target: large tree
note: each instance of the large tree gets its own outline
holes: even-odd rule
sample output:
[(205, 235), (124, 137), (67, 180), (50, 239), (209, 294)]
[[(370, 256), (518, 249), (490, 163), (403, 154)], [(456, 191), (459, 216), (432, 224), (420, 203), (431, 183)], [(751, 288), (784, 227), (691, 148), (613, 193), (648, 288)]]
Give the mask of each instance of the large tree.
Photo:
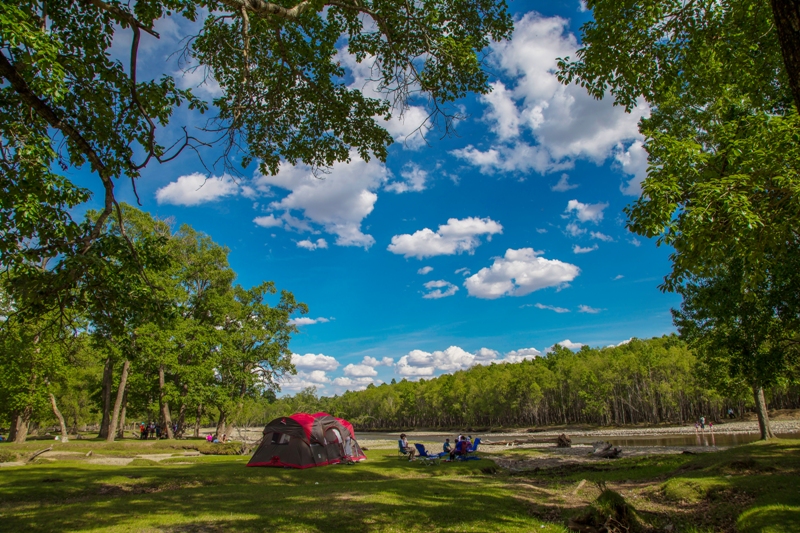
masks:
[[(560, 62), (562, 81), (580, 83), (598, 99), (609, 95), (628, 111), (637, 105), (649, 105), (651, 115), (639, 123), (649, 161), (641, 196), (626, 211), (630, 230), (672, 247), (672, 269), (661, 288), (689, 295), (689, 288), (715, 282), (721, 269), (733, 261), (737, 263), (740, 285), (733, 294), (769, 291), (769, 275), (777, 251), (794, 242), (800, 225), (800, 126), (773, 12), (762, 0), (635, 0), (589, 0), (595, 18), (583, 27), (583, 44), (575, 61), (566, 58)], [(745, 367), (750, 382), (762, 381), (755, 373), (757, 366)]]
[[(0, 193), (0, 253), (6, 266), (28, 265), (49, 258), (69, 271), (71, 258), (85, 254), (113, 214), (121, 218), (113, 191), (119, 178), (137, 180), (146, 166), (171, 160), (183, 152), (216, 143), (226, 165), (236, 159), (246, 166), (256, 160), (262, 172), (277, 173), (280, 161), (303, 162), (320, 169), (351, 158), (351, 153), (384, 159), (392, 139), (381, 124), (393, 111), (402, 113), (411, 97), (427, 99), (432, 121), (441, 120), (448, 129), (455, 112), (452, 102), (470, 92), (485, 93), (489, 88), (481, 57), (490, 41), (509, 37), (513, 25), (502, 0), (434, 0), (416, 3), (403, 0), (154, 0), (131, 2), (96, 0), (44, 0), (29, 3), (0, 3)], [(204, 130), (186, 129), (177, 143), (172, 144), (180, 125), (172, 122), (179, 105), (203, 112), (210, 105), (176, 84), (170, 65), (138, 64), (139, 44), (145, 39), (160, 38), (155, 26), (163, 19), (183, 19), (197, 31), (184, 39), (186, 68), (198, 68), (218, 83), (222, 94), (213, 100), (213, 114)], [(88, 200), (90, 192), (75, 185), (68, 176), (80, 167), (95, 174), (103, 190), (103, 210), (87, 221), (74, 221), (71, 208)], [(358, 62), (369, 62), (382, 99), (348, 87), (340, 60), (341, 53), (351, 53)], [(116, 60), (111, 46), (129, 41), (129, 60)]]
[(689, 279), (677, 290), (683, 297), (681, 308), (672, 312), (681, 335), (697, 350), (706, 370), (705, 378), (724, 389), (741, 381), (752, 390), (762, 439), (766, 440), (774, 437), (769, 421), (764, 391), (788, 378), (795, 378), (800, 360), (800, 280), (796, 274), (800, 261), (800, 254), (795, 250), (782, 249), (777, 253), (768, 255), (772, 263), (756, 286), (746, 284), (743, 278), (743, 260), (735, 258), (700, 277)]

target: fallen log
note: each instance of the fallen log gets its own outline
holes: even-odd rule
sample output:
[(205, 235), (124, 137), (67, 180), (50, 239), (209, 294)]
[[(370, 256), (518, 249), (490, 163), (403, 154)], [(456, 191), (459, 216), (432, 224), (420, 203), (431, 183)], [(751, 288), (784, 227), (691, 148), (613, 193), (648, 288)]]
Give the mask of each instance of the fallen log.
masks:
[(26, 462), (30, 462), (34, 460), (35, 458), (44, 453), (52, 450), (52, 446), (45, 449), (40, 450), (34, 453)]
[(594, 450), (591, 455), (595, 457), (606, 458), (619, 458), (622, 452), (621, 448), (614, 447), (611, 443), (599, 441), (592, 444)]
[(560, 448), (570, 448), (572, 443), (571, 439), (565, 434), (562, 433), (557, 439), (556, 445)]

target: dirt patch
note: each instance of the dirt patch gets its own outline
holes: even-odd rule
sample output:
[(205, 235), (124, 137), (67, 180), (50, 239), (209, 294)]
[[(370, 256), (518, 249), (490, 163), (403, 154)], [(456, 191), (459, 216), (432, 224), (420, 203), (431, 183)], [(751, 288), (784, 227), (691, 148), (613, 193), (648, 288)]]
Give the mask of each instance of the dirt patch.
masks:
[(111, 457), (97, 457), (95, 458), (91, 458), (86, 461), (89, 464), (101, 465), (118, 466), (123, 466), (127, 465), (133, 461), (133, 458)]

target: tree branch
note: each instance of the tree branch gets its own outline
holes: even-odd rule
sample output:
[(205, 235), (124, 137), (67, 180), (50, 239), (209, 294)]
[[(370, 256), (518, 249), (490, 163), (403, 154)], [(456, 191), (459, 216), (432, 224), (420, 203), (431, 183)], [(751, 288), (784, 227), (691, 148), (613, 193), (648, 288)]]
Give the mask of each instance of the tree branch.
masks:
[(126, 23), (133, 28), (138, 28), (157, 38), (160, 37), (158, 33), (154, 31), (151, 27), (144, 24), (134, 17), (132, 14), (117, 7), (106, 3), (101, 0), (83, 0), (83, 1), (111, 14), (116, 19), (121, 22)]
[(101, 179), (105, 190), (104, 208), (96, 222), (87, 240), (87, 249), (91, 241), (98, 237), (107, 218), (112, 213), (115, 200), (113, 191), (114, 185), (107, 168), (97, 153), (88, 141), (70, 124), (58, 116), (52, 108), (35, 94), (7, 57), (0, 50), (0, 75), (8, 81), (24, 103), (26, 104), (48, 123), (52, 127), (60, 131), (76, 145), (79, 150), (89, 160), (93, 170), (97, 172)]

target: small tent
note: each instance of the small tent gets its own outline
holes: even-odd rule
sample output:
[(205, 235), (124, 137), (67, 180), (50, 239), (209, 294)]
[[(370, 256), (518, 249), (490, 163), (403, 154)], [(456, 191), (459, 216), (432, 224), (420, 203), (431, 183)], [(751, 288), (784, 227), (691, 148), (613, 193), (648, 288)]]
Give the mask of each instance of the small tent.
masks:
[(367, 458), (356, 441), (352, 425), (345, 420), (321, 412), (316, 414), (299, 413), (273, 420), (264, 428), (262, 441), (247, 466), (287, 467), (300, 469), (339, 463), (345, 460), (361, 461)]

